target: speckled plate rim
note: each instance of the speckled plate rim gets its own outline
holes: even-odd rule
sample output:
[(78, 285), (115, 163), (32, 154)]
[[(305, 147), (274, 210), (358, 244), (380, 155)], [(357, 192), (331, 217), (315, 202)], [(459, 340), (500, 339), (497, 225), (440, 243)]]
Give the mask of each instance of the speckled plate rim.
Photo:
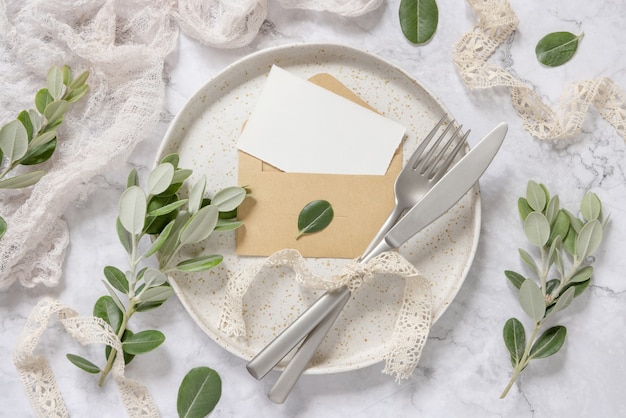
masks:
[[(160, 161), (168, 148), (178, 125), (184, 120), (184, 116), (193, 103), (201, 97), (212, 83), (238, 68), (249, 65), (259, 59), (274, 55), (283, 55), (291, 50), (330, 51), (337, 54), (341, 53), (347, 56), (373, 60), (382, 65), (401, 74), (408, 80), (418, 86), (445, 112), (452, 116), (450, 112), (440, 99), (414, 77), (396, 65), (380, 57), (359, 49), (339, 44), (319, 43), (307, 43), (305, 44), (289, 44), (264, 49), (248, 55), (234, 62), (212, 77), (192, 96), (188, 100), (176, 115), (169, 126), (158, 150), (155, 165)], [(468, 195), (472, 193), (473, 238), (467, 260), (456, 281), (447, 294), (448, 298), (433, 310), (433, 324), (442, 316), (458, 293), (468, 274), (476, 254), (480, 235), (481, 217), (481, 203), (479, 186), (478, 181)], [(251, 358), (250, 353), (242, 353), (236, 344), (232, 342), (222, 334), (206, 324), (200, 315), (196, 307), (188, 300), (180, 283), (176, 280), (170, 280), (173, 288), (179, 299), (191, 317), (204, 332), (220, 346), (235, 355), (247, 360)], [(333, 364), (331, 359), (330, 363), (324, 366), (314, 365), (307, 370), (305, 374), (325, 374), (349, 371), (363, 368), (382, 361), (384, 352), (382, 351), (377, 355), (371, 356), (356, 363), (338, 364)]]

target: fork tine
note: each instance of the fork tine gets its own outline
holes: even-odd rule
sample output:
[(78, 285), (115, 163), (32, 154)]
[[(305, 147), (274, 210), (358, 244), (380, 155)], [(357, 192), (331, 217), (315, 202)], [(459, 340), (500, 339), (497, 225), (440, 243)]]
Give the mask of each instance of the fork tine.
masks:
[[(424, 162), (425, 167), (422, 168), (421, 172), (426, 178), (430, 178), (434, 172), (437, 165), (443, 158), (443, 156), (448, 148), (449, 148), (454, 141), (458, 134), (462, 128), (462, 125), (456, 128), (444, 146), (440, 148), (438, 152), (437, 151), (437, 148), (443, 140), (453, 125), (451, 123), (442, 134), (432, 148)], [(436, 153), (437, 152), (436, 156), (432, 156)]]
[(407, 166), (413, 167), (414, 170), (417, 165), (417, 160), (421, 157), (428, 145), (443, 123), (448, 116), (447, 114), (444, 114), (442, 118), (439, 121), (432, 129), (424, 139), (419, 145), (410, 158), (407, 163)]
[[(468, 130), (459, 140), (452, 151), (448, 155), (442, 164), (439, 165), (435, 171), (435, 166), (432, 167), (432, 173), (429, 173), (429, 179), (434, 180), (440, 178), (446, 173), (448, 169), (452, 164), (456, 156), (464, 146), (469, 135), (472, 130)], [(445, 149), (452, 144), (452, 138), (446, 145)], [(456, 132), (460, 131), (460, 127), (458, 131)]]

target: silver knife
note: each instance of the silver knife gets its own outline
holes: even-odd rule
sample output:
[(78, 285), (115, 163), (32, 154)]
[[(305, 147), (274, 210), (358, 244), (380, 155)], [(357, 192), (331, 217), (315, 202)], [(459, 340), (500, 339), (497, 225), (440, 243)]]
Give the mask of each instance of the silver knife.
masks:
[[(484, 172), (499, 149), (508, 129), (506, 123), (501, 123), (473, 148), (459, 161), (425, 194), (423, 198), (394, 225), (376, 247), (360, 262), (367, 262), (377, 254), (397, 248), (417, 233), (442, 215), (464, 196)], [(350, 293), (346, 286), (334, 291), (326, 293), (264, 349), (248, 363), (247, 368), (252, 375), (258, 379), (262, 378), (274, 367), (301, 341), (305, 339), (298, 351), (270, 392), (270, 399), (275, 402), (282, 403), (314, 354), (328, 330), (349, 298)], [(309, 312), (319, 310), (316, 305), (324, 306), (323, 317), (316, 317)]]

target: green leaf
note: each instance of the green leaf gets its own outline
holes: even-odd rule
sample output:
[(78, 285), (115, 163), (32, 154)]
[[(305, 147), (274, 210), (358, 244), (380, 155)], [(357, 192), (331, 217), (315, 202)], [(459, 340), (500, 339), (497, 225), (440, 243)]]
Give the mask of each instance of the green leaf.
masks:
[(106, 266), (104, 269), (104, 273), (105, 277), (111, 286), (123, 293), (127, 294), (129, 290), (129, 285), (126, 276), (122, 271), (117, 268), (113, 266)]
[(181, 184), (193, 173), (192, 170), (186, 169), (177, 169), (174, 174), (173, 181), (172, 179), (172, 184)]
[(551, 225), (551, 229), (550, 236), (548, 243), (552, 243), (559, 235), (564, 242), (566, 237), (569, 230), (570, 223), (568, 215), (563, 211), (559, 210), (554, 221)]
[(6, 220), (2, 217), (0, 215), (0, 239), (3, 237), (6, 232), (8, 228), (8, 226)]
[(218, 221), (214, 230), (219, 232), (230, 231), (234, 230), (240, 227), (244, 224), (242, 221), (230, 220), (218, 219)]
[[(178, 196), (174, 194), (169, 196), (152, 196), (148, 202), (147, 209), (148, 214), (144, 228), (145, 232), (152, 235), (161, 233), (168, 223), (176, 219), (179, 211), (175, 203), (179, 201)], [(153, 213), (160, 213), (162, 208), (172, 204), (175, 205), (163, 210), (164, 214), (157, 216), (152, 216)]]
[(505, 270), (505, 275), (514, 286), (518, 289), (520, 288), (522, 284), (526, 279), (525, 277), (520, 274), (510, 270)]
[(402, 31), (405, 37), (411, 42), (415, 44), (423, 44), (429, 41), (433, 36), (437, 28), (438, 22), (438, 8), (435, 0), (401, 0), (399, 10), (399, 18)]
[(10, 178), (6, 179), (0, 181), (0, 189), (14, 189), (28, 187), (33, 185), (37, 183), (46, 172), (41, 170), (35, 171), (18, 175)]
[(152, 195), (157, 195), (167, 190), (171, 183), (173, 179), (175, 169), (173, 165), (169, 163), (161, 163), (151, 171), (148, 178), (148, 193)]
[[(52, 140), (36, 148), (32, 147), (32, 142), (31, 145), (31, 150), (20, 160), (20, 164), (25, 166), (41, 164), (51, 158), (54, 153), (56, 149), (57, 141), (55, 136), (57, 132), (53, 131), (49, 133), (53, 134)], [(45, 135), (49, 137), (48, 133), (46, 133), (40, 136)]]
[(189, 201), (188, 210), (191, 214), (195, 214), (202, 206), (202, 202), (204, 197), (206, 186), (206, 176), (203, 175), (193, 186), (190, 192), (189, 197)]
[(157, 217), (169, 214), (178, 210), (182, 206), (188, 202), (187, 198), (182, 200), (177, 200), (172, 203), (165, 205), (153, 210), (148, 210), (148, 216), (153, 217)]
[(62, 120), (68, 108), (69, 104), (66, 100), (60, 100), (58, 101), (54, 101), (48, 104), (43, 112), (44, 116), (47, 120), (49, 125), (53, 125)]
[(90, 74), (89, 71), (85, 71), (82, 73), (75, 79), (70, 83), (69, 88), (72, 90), (79, 88), (84, 85), (88, 78)]
[(587, 192), (583, 198), (581, 204), (581, 213), (584, 218), (588, 221), (599, 219), (601, 214), (602, 205), (600, 200), (596, 194), (592, 192)]
[(526, 337), (524, 328), (521, 322), (515, 318), (510, 318), (505, 324), (503, 331), (503, 336), (505, 344), (515, 365), (518, 365), (522, 359), (526, 343)]
[(163, 230), (154, 241), (143, 256), (144, 258), (148, 258), (157, 252), (163, 245), (169, 236), (174, 225), (174, 221), (171, 221)]
[(132, 186), (125, 190), (120, 199), (119, 204), (119, 219), (124, 228), (133, 235), (137, 235), (141, 233), (144, 225), (147, 207), (145, 193), (139, 186)]
[(240, 187), (232, 186), (219, 191), (213, 198), (211, 204), (218, 207), (220, 212), (227, 212), (231, 211), (235, 209), (242, 203), (245, 198), (247, 194), (245, 189)]
[(126, 184), (126, 188), (130, 188), (132, 186), (139, 186), (139, 178), (137, 170), (134, 168), (130, 170), (128, 175)]
[(167, 276), (161, 271), (151, 267), (146, 269), (146, 270), (143, 276), (144, 283), (147, 288), (153, 287), (161, 285), (167, 281)]
[(546, 245), (550, 235), (550, 225), (545, 215), (540, 212), (534, 211), (529, 214), (524, 222), (524, 231), (530, 242), (539, 247)]
[(559, 197), (555, 195), (551, 198), (549, 200), (544, 213), (550, 224), (552, 225), (560, 211), (560, 201)]
[(67, 102), (72, 103), (76, 102), (80, 99), (86, 94), (88, 90), (88, 86), (87, 85), (83, 85), (81, 86), (76, 88), (70, 91), (69, 90), (69, 94), (66, 94), (64, 98)]
[(218, 265), (222, 262), (223, 258), (221, 255), (210, 255), (208, 256), (204, 256), (191, 259), (185, 260), (177, 264), (176, 269), (181, 271), (188, 272), (196, 272), (205, 271), (210, 269)]
[(35, 99), (35, 104), (36, 108), (39, 112), (39, 113), (43, 114), (47, 106), (55, 100), (49, 93), (47, 88), (39, 90), (36, 94)]
[(601, 222), (595, 219), (584, 224), (576, 240), (576, 249), (575, 254), (579, 259), (583, 259), (593, 254), (599, 246), (602, 240), (603, 230)]
[(43, 124), (43, 118), (40, 113), (33, 109), (29, 109), (28, 112), (33, 131), (33, 135), (38, 132), (41, 128)]
[(62, 70), (57, 66), (52, 66), (47, 73), (46, 84), (48, 92), (52, 96), (54, 100), (59, 100), (63, 93), (64, 83), (64, 75)]
[(100, 373), (100, 368), (96, 365), (88, 360), (80, 356), (72, 354), (67, 354), (66, 357), (69, 361), (77, 367), (89, 373), (94, 374)]
[(125, 229), (121, 223), (119, 216), (116, 220), (116, 229), (120, 242), (127, 252), (130, 254), (132, 250), (132, 235)]
[(591, 266), (585, 266), (576, 271), (576, 272), (570, 280), (571, 283), (580, 283), (586, 281), (590, 279), (593, 273), (593, 267)]
[(541, 212), (546, 208), (547, 198), (545, 190), (541, 185), (531, 180), (527, 183), (526, 198), (528, 203), (531, 208), (535, 211)]
[(546, 294), (550, 295), (560, 284), (560, 280), (556, 279), (551, 279), (553, 280), (548, 280), (546, 283)]
[(528, 203), (527, 199), (521, 196), (518, 200), (518, 211), (523, 222), (526, 218), (533, 210)]
[(63, 78), (63, 84), (67, 86), (69, 86), (71, 82), (72, 78), (72, 74), (71, 69), (68, 65), (64, 65), (61, 69)]
[(161, 286), (153, 287), (143, 292), (140, 299), (142, 304), (153, 302), (161, 302), (161, 303), (165, 301), (174, 294), (173, 289), (168, 285), (163, 285)]
[(519, 300), (522, 307), (526, 314), (536, 323), (540, 321), (544, 317), (546, 308), (544, 297), (541, 290), (533, 280), (526, 280), (520, 287), (519, 296)]
[(123, 313), (111, 296), (106, 295), (99, 298), (94, 306), (93, 312), (93, 316), (103, 319), (107, 323), (111, 326), (114, 332), (119, 332), (123, 319)]
[(216, 406), (221, 396), (222, 385), (220, 377), (214, 370), (207, 367), (200, 367), (190, 370), (184, 378), (179, 388), (177, 402), (177, 411), (180, 418), (202, 418), (208, 415)]
[(533, 271), (539, 272), (539, 269), (536, 263), (530, 254), (524, 250), (520, 248), (518, 251), (523, 261), (529, 266), (535, 270)]
[(561, 294), (557, 299), (552, 313), (555, 313), (563, 310), (569, 306), (574, 298), (575, 292), (575, 287), (570, 287)]
[(22, 122), (16, 119), (8, 123), (1, 128), (0, 129), (0, 148), (7, 159), (11, 162), (17, 161), (25, 155), (28, 149), (28, 144), (29, 144), (27, 131)]
[(309, 202), (301, 211), (298, 218), (298, 228), (299, 232), (296, 236), (297, 239), (304, 234), (319, 232), (328, 226), (334, 217), (334, 212), (330, 202), (323, 200), (314, 200), (316, 201)]
[(575, 53), (578, 47), (579, 41), (584, 37), (582, 33), (578, 36), (568, 32), (553, 32), (543, 37), (537, 44), (535, 50), (536, 56), (539, 62), (550, 67), (554, 67), (559, 66), (569, 61)]
[(563, 242), (563, 247), (566, 251), (566, 252), (572, 256), (576, 255), (575, 254), (575, 250), (577, 237), (578, 235), (575, 229), (571, 223), (570, 222), (570, 227), (566, 236)]
[(180, 234), (180, 241), (182, 245), (190, 244), (202, 241), (207, 238), (213, 231), (217, 223), (219, 209), (215, 205), (210, 205), (202, 208), (187, 221)]
[(535, 342), (532, 347), (529, 354), (529, 358), (533, 359), (544, 358), (552, 355), (559, 351), (565, 341), (566, 333), (566, 328), (563, 326), (555, 326), (545, 331)]
[(124, 352), (131, 354), (136, 355), (148, 352), (156, 348), (164, 342), (165, 338), (164, 334), (156, 330), (146, 330), (134, 334), (125, 341), (122, 344)]
[(160, 163), (165, 163), (167, 162), (171, 164), (177, 169), (179, 164), (180, 158), (178, 154), (174, 153), (167, 155), (163, 157)]
[(188, 212), (184, 211), (184, 212), (179, 213), (174, 221), (174, 225), (169, 235), (159, 251), (159, 255), (160, 259), (165, 260), (171, 257), (178, 247), (180, 240), (180, 235), (183, 228), (187, 223), (191, 216)]
[(589, 280), (582, 282), (569, 284), (567, 288), (572, 287), (575, 289), (574, 297), (577, 297), (584, 292), (589, 285), (591, 280), (589, 278)]
[(35, 132), (34, 129), (30, 116), (29, 112), (25, 110), (23, 110), (18, 116), (17, 118), (22, 124), (25, 127), (27, 134), (28, 141), (31, 141)]

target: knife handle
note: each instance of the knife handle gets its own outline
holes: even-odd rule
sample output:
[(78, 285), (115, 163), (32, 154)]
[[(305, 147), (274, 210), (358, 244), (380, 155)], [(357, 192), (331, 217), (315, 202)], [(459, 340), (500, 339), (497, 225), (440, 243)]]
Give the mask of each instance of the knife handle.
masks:
[(289, 326), (252, 359), (246, 366), (249, 373), (257, 379), (261, 379), (271, 370), (297, 345), (330, 314), (340, 305), (343, 307), (351, 294), (346, 286), (324, 294), (316, 301)]
[(311, 360), (327, 334), (345, 306), (350, 297), (350, 292), (343, 292), (338, 304), (308, 335), (301, 346), (292, 358), (268, 393), (268, 397), (272, 402), (282, 404), (285, 400), (291, 391)]

